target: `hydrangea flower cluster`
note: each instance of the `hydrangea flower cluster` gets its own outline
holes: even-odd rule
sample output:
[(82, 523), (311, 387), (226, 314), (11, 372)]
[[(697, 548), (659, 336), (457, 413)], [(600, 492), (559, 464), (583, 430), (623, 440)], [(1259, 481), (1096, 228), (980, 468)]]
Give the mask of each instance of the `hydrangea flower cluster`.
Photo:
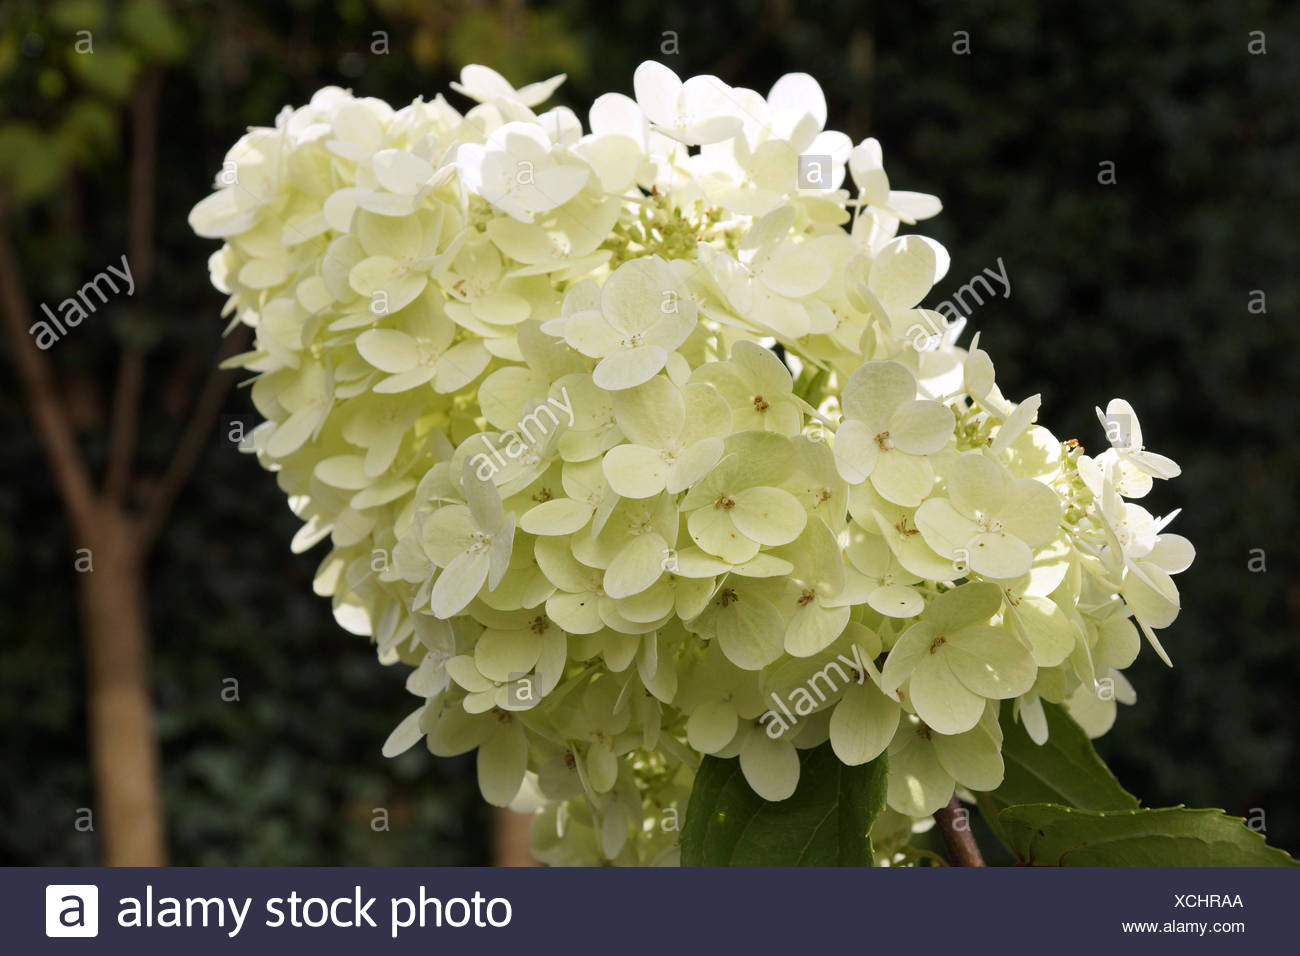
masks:
[(1111, 446), (1094, 458), (1035, 423), (1039, 397), (1007, 401), (978, 342), (957, 346), (963, 324), (920, 306), (949, 263), (938, 242), (897, 231), (941, 210), (935, 197), (892, 189), (878, 143), (826, 129), (825, 97), (811, 76), (787, 74), (766, 95), (646, 62), (634, 74), (635, 97), (606, 93), (590, 109), (587, 131), (568, 107), (536, 111), (564, 77), (516, 89), (490, 68), (467, 66), (454, 89), (478, 104), (462, 114), (440, 96), (399, 109), (331, 87), (239, 140), (190, 223), (199, 235), (225, 240), (209, 267), (235, 321), (256, 330), (256, 347), (233, 362), (254, 374), (255, 448), (303, 522), (294, 551), (330, 541), (314, 583), (344, 628), (375, 641), (381, 661), (411, 666), (407, 688), (420, 702), (384, 745), (393, 755), (423, 740), (439, 756), (476, 751), (480, 790), (491, 804), (534, 808), (533, 848), (548, 863), (675, 863), (679, 825), (701, 755), (733, 756), (760, 796), (779, 802), (797, 787), (800, 750), (828, 742), (847, 765), (889, 754), (888, 805), (900, 822), (932, 814), (958, 789), (991, 790), (1003, 779), (999, 709), (1006, 706), (1039, 742), (1047, 736), (1043, 701), (1062, 703), (1092, 736), (1104, 733), (1133, 692), (1121, 673), (1140, 651), (1139, 629), (1167, 662), (1155, 632), (1173, 622), (1180, 604), (1171, 576), (1190, 565), (1193, 547), (1135, 502), (1179, 467), (1145, 449), (1134, 411), (1118, 398), (1098, 412)]

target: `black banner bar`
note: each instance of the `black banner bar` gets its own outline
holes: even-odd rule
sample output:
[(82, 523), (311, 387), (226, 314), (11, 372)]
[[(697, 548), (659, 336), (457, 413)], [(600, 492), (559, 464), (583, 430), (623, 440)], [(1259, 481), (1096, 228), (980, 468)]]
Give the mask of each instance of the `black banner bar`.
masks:
[(206, 869), (0, 868), (5, 953), (278, 953), (286, 946), (311, 947), (312, 956), (359, 951), (426, 952), (471, 946), (476, 956), (558, 951), (676, 956), (687, 953), (735, 953), (747, 945), (764, 954), (824, 953), (829, 945), (850, 952), (939, 952), (941, 947), (971, 945), (978, 951), (1069, 953), (1272, 953), (1290, 951), (1295, 939), (1293, 920), (1300, 877), (1294, 870), (1214, 869), (651, 869), (219, 868)]

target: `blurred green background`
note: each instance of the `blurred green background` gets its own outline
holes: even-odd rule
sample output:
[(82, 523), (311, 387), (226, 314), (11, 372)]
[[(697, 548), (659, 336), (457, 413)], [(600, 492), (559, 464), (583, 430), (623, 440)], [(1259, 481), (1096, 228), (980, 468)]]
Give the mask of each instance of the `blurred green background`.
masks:
[[(102, 471), (108, 402), (120, 343), (137, 341), (148, 356), (138, 471), (159, 473), (219, 338), (221, 295), (208, 286), (206, 260), (215, 245), (193, 237), (184, 221), (239, 133), (332, 83), (400, 104), (441, 91), (466, 62), (488, 63), (517, 84), (567, 71), (558, 99), (580, 112), (604, 90), (630, 91), (635, 64), (655, 57), (683, 74), (707, 72), (765, 92), (784, 71), (812, 72), (827, 92), (832, 128), (880, 138), (894, 186), (940, 194), (946, 211), (924, 228), (950, 248), (954, 263), (934, 302), (1001, 258), (1011, 282), (1011, 297), (986, 302), (971, 314), (1010, 398), (1043, 393), (1042, 420), (1059, 435), (1102, 444), (1092, 407), (1122, 394), (1137, 408), (1150, 446), (1179, 460), (1185, 473), (1144, 502), (1157, 513), (1186, 508), (1172, 527), (1196, 543), (1198, 561), (1180, 580), (1184, 612), (1164, 636), (1176, 668), (1167, 670), (1146, 650), (1129, 673), (1140, 697), (1098, 746), (1126, 786), (1150, 805), (1212, 805), (1265, 822), (1270, 843), (1300, 851), (1299, 586), (1295, 583), (1300, 365), (1296, 357), (1300, 204), (1300, 6), (1273, 1), (1028, 4), (1021, 2), (558, 2), (206, 2), (0, 1), (0, 183), (12, 199), (5, 223), (34, 303), (58, 301), (127, 249), (128, 107), (137, 86), (161, 70), (155, 279), (129, 313), (113, 300), (52, 352), (60, 389), (94, 472)], [(412, 705), (399, 671), (379, 667), (365, 642), (342, 632), (309, 586), (320, 553), (289, 554), (295, 524), (272, 477), (213, 433), (150, 561), (151, 672), (161, 740), (170, 862), (181, 864), (443, 864), (487, 862), (489, 818), (477, 799), (472, 760), (437, 761), (419, 749), (387, 762), (378, 747)], [(98, 860), (97, 836), (74, 828), (78, 808), (92, 805), (71, 538), (6, 354), (0, 441), (0, 725), (3, 729), (0, 864), (86, 864)], [(252, 413), (245, 391), (226, 397), (226, 415)], [(220, 699), (225, 677), (240, 680), (239, 702)], [(75, 52), (80, 30), (93, 32), (94, 55)], [(372, 828), (374, 807), (389, 810), (389, 830)]]

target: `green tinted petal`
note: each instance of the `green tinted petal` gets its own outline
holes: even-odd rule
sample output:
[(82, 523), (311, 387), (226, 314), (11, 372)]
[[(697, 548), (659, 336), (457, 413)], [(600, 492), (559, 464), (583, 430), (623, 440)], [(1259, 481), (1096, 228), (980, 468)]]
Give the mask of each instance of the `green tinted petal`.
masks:
[(761, 729), (754, 729), (745, 738), (740, 751), (740, 763), (743, 774), (753, 790), (765, 800), (778, 801), (786, 799), (793, 794), (798, 785), (800, 770), (798, 754), (793, 744), (784, 739), (771, 740)]
[(449, 676), (461, 687), (473, 693), (479, 693), (493, 689), (493, 683), (481, 674), (473, 657), (468, 655), (459, 655), (449, 659), (446, 663), (445, 668)]
[(907, 692), (910, 702), (921, 720), (938, 733), (954, 734), (965, 732), (976, 725), (984, 711), (985, 699), (965, 686), (955, 675), (948, 665), (944, 647), (940, 647), (937, 652), (926, 654), (918, 663), (911, 676)]
[(432, 380), (437, 373), (436, 366), (428, 365), (419, 365), (404, 372), (394, 374), (380, 381), (373, 387), (373, 391), (379, 394), (395, 394), (407, 391), (426, 384)]
[(371, 329), (361, 334), (356, 341), (357, 350), (367, 362), (384, 372), (395, 373), (408, 371), (417, 364), (418, 356), (416, 341), (404, 332), (391, 329)]
[(360, 295), (371, 297), (373, 311), (377, 315), (390, 315), (399, 311), (415, 300), (425, 288), (428, 282), (427, 274), (386, 256), (372, 256), (356, 264), (349, 273), (348, 281), (352, 289)]
[(805, 605), (795, 607), (788, 623), (784, 640), (785, 651), (796, 657), (808, 657), (817, 653), (829, 646), (842, 634), (849, 620), (851, 611), (850, 607), (826, 608), (813, 600)]
[(486, 552), (470, 553), (466, 552), (457, 555), (439, 575), (434, 584), (430, 599), (430, 607), (436, 616), (445, 619), (460, 613), (474, 598), (487, 580), (489, 569), (489, 557)]
[(620, 551), (605, 572), (603, 588), (611, 598), (626, 597), (641, 592), (648, 588), (663, 575), (665, 568), (664, 563), (668, 548), (661, 536), (651, 533), (638, 536)]
[(340, 455), (324, 459), (317, 463), (314, 474), (322, 481), (336, 488), (351, 490), (359, 490), (371, 484), (371, 478), (366, 474), (363, 457), (356, 455)]
[(949, 636), (944, 656), (952, 672), (970, 692), (989, 699), (1007, 699), (1026, 692), (1032, 687), (1037, 673), (1037, 667), (1030, 652), (1016, 636), (1001, 628), (973, 624)]
[(916, 398), (916, 383), (911, 373), (898, 362), (869, 362), (854, 372), (845, 385), (842, 397), (842, 407), (846, 418), (855, 419), (865, 424), (873, 436), (882, 432), (899, 406)]
[(913, 588), (896, 584), (874, 588), (867, 598), (868, 605), (878, 612), (888, 617), (901, 618), (910, 618), (918, 615), (924, 610), (925, 602), (921, 594)]
[(782, 489), (769, 487), (747, 488), (734, 496), (734, 504), (730, 511), (730, 517), (736, 528), (742, 534), (761, 545), (770, 546), (783, 545), (795, 540), (807, 524), (807, 515), (798, 499)]
[(740, 564), (751, 559), (758, 553), (759, 544), (738, 531), (728, 511), (723, 508), (705, 506), (692, 512), (688, 519), (688, 527), (691, 537), (706, 554), (716, 556), (732, 564)]
[(730, 407), (718, 390), (711, 385), (697, 382), (685, 385), (682, 394), (686, 408), (686, 418), (681, 431), (681, 442), (689, 444), (705, 438), (723, 438), (732, 432), (732, 416)]
[(541, 653), (542, 645), (540, 636), (528, 629), (505, 631), (486, 629), (480, 637), (474, 649), (474, 660), (480, 673), (490, 680), (502, 683), (517, 679), (533, 670)]
[(851, 684), (846, 688), (842, 699), (833, 712), (830, 722), (830, 739), (832, 748), (841, 761), (850, 766), (856, 766), (873, 760), (883, 752), (894, 737), (902, 711), (896, 701), (886, 696), (868, 679), (865, 684)]
[(496, 729), (497, 721), (491, 718), (484, 718), (468, 713), (458, 705), (452, 705), (438, 715), (429, 728), (426, 740), (428, 750), (436, 756), (447, 757), (458, 756), (479, 746)]
[(620, 348), (604, 357), (593, 371), (593, 380), (600, 387), (611, 392), (634, 387), (648, 381), (664, 368), (668, 358), (668, 352), (653, 344), (631, 348)]
[(961, 557), (968, 562), (970, 555), (960, 555), (963, 550), (969, 551), (968, 543), (980, 532), (979, 526), (969, 518), (959, 512), (948, 499), (935, 497), (922, 502), (915, 512), (915, 524), (926, 544), (938, 554), (953, 559)]
[(665, 483), (666, 490), (671, 494), (676, 494), (686, 489), (697, 481), (716, 465), (722, 456), (724, 448), (724, 444), (721, 438), (705, 438), (686, 447), (678, 455), (671, 467)]
[(985, 623), (1002, 607), (1003, 595), (998, 586), (988, 582), (971, 582), (945, 592), (932, 602), (925, 615), (925, 621), (935, 628), (936, 633), (951, 634), (971, 624)]
[(968, 552), (965, 561), (971, 569), (988, 578), (999, 579), (1017, 578), (1029, 572), (1032, 565), (1033, 556), (1029, 546), (1018, 538), (1004, 532), (978, 534), (965, 545)]
[(609, 354), (618, 349), (623, 338), (622, 334), (610, 326), (599, 311), (589, 310), (575, 313), (564, 320), (563, 333), (566, 341), (575, 349), (583, 354), (593, 358), (599, 358)]
[(617, 612), (624, 618), (634, 623), (644, 623), (657, 622), (672, 611), (674, 603), (673, 586), (666, 577), (662, 577), (647, 589), (636, 594), (616, 601)]
[(785, 628), (785, 622), (777, 608), (750, 588), (735, 596), (714, 618), (718, 643), (727, 659), (743, 670), (756, 671), (775, 661), (782, 653)]
[(503, 431), (516, 428), (523, 413), (524, 407), (529, 400), (545, 396), (549, 385), (546, 377), (531, 369), (515, 366), (507, 366), (491, 373), (479, 386), (478, 399), (485, 418), (494, 427)]
[(614, 408), (619, 427), (631, 442), (655, 448), (664, 448), (679, 435), (686, 421), (686, 410), (683, 395), (676, 385), (663, 376), (657, 376), (636, 387), (618, 392), (614, 397)]
[(691, 715), (686, 724), (687, 739), (694, 749), (703, 753), (717, 753), (729, 744), (735, 735), (738, 727), (738, 718), (734, 708), (728, 703), (719, 699), (714, 699), (699, 705)]
[(421, 540), (430, 558), (440, 567), (446, 567), (458, 555), (467, 550), (471, 543), (475, 526), (467, 506), (460, 505), (447, 505), (425, 517), (421, 526)]
[(955, 421), (952, 411), (946, 406), (934, 401), (924, 400), (906, 403), (897, 410), (890, 423), (890, 433), (893, 444), (901, 451), (915, 455), (928, 455), (939, 451), (952, 439)]
[(1007, 490), (1005, 505), (994, 515), (1006, 529), (1032, 547), (1045, 543), (1057, 534), (1061, 508), (1060, 502), (1055, 492), (1045, 485), (1032, 479), (1020, 479), (1011, 483)]
[(1126, 602), (1132, 609), (1138, 620), (1149, 628), (1160, 628), (1168, 626), (1177, 617), (1180, 607), (1180, 600), (1177, 588), (1168, 573), (1149, 562), (1133, 562), (1124, 577), (1122, 593)]
[(547, 616), (566, 631), (573, 634), (591, 634), (597, 632), (604, 626), (598, 611), (596, 596), (590, 592), (578, 594), (563, 592), (558, 592), (547, 599), (546, 606)]
[(836, 431), (833, 449), (837, 471), (845, 481), (854, 484), (862, 482), (872, 473), (880, 452), (879, 446), (867, 424), (853, 419), (848, 419), (842, 423)]
[(414, 216), (383, 216), (363, 209), (357, 211), (351, 225), (353, 232), (360, 240), (369, 256), (384, 256), (399, 260), (414, 258), (420, 254), (422, 246), (422, 229), (419, 219)]
[(623, 444), (610, 449), (603, 459), (603, 470), (610, 487), (615, 493), (623, 497), (637, 499), (650, 498), (664, 490), (670, 467), (658, 449), (636, 444)]
[(925, 297), (935, 283), (938, 264), (934, 249), (917, 236), (904, 236), (891, 241), (879, 252), (872, 264), (868, 282), (870, 290), (888, 313), (894, 313), (913, 308)]
[(891, 449), (879, 455), (870, 477), (871, 484), (887, 501), (907, 507), (917, 507), (930, 491), (934, 482), (933, 468), (927, 458), (914, 456), (898, 449)]
[(931, 738), (934, 752), (941, 766), (959, 783), (975, 791), (991, 791), (1001, 785), (1004, 774), (1004, 765), (999, 741), (988, 734), (981, 725), (966, 733), (954, 736), (936, 734)]
[(488, 532), (494, 531), (501, 526), (504, 516), (502, 501), (497, 490), (491, 481), (480, 477), (475, 469), (467, 461), (463, 474), (463, 484), (467, 503), (472, 520), (477, 530)]
[(923, 621), (912, 625), (902, 634), (889, 652), (881, 676), (881, 688), (886, 693), (892, 695), (905, 683), (924, 656), (928, 654), (932, 643), (938, 632), (930, 623)]
[(613, 786), (617, 778), (618, 762), (608, 742), (603, 740), (592, 744), (586, 754), (585, 763), (588, 782), (596, 793), (607, 793)]
[(436, 364), (436, 373), (433, 381), (435, 390), (444, 394), (459, 391), (479, 376), (491, 361), (491, 356), (482, 342), (471, 340), (456, 344), (440, 357)]
[(999, 513), (1006, 501), (1006, 492), (1009, 480), (1004, 468), (978, 452), (969, 452), (959, 456), (950, 468), (947, 479), (949, 495), (954, 507), (965, 516), (974, 517), (977, 512), (987, 515), (994, 515)]
[[(1053, 667), (1063, 662), (1073, 650), (1076, 642), (1076, 627), (1063, 610), (1049, 598), (1025, 596), (1011, 610), (1011, 616), (1015, 618), (1023, 629), (1023, 636), (1028, 640), (1036, 663), (1041, 667)], [(1126, 621), (1122, 621), (1131, 632), (1133, 627)]]
[(556, 498), (538, 505), (526, 512), (520, 520), (520, 528), (527, 533), (537, 535), (568, 535), (583, 529), (590, 522), (593, 510), (590, 504), (567, 498)]
[(888, 806), (900, 813), (917, 818), (927, 817), (948, 803), (952, 795), (954, 780), (938, 761), (933, 745), (923, 734), (921, 728), (904, 721), (899, 727), (895, 738), (888, 748), (890, 770), (887, 797)]
[(400, 722), (389, 735), (382, 748), (383, 755), (390, 758), (401, 754), (417, 743), (425, 735), (421, 725), (426, 706), (422, 705)]
[(485, 800), (492, 805), (502, 807), (509, 805), (516, 795), (523, 780), (527, 765), (528, 748), (526, 732), (516, 719), (501, 725), (497, 731), (480, 746), (477, 757), (477, 773), (479, 786)]

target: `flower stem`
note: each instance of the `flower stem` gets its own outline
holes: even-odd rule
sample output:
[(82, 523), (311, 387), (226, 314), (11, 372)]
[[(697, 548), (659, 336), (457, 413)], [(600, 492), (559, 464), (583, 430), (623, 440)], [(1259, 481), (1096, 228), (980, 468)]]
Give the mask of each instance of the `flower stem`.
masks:
[(951, 866), (978, 867), (986, 866), (969, 824), (969, 815), (955, 794), (947, 806), (935, 812), (934, 816), (945, 844)]

